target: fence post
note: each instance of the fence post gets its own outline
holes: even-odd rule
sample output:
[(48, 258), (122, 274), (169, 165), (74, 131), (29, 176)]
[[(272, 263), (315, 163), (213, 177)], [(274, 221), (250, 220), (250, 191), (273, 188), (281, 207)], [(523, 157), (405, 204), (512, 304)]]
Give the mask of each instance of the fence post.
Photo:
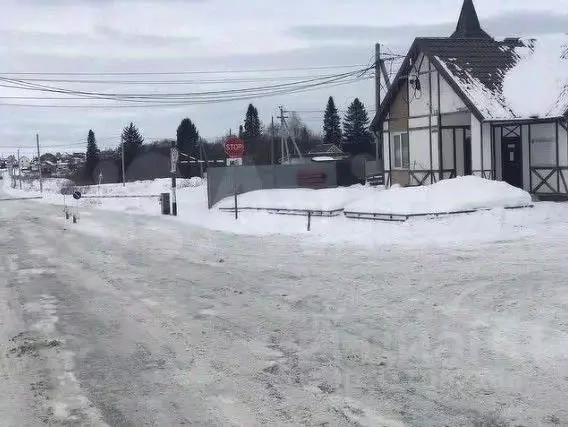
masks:
[(238, 209), (237, 192), (236, 187), (235, 185), (234, 196), (234, 201), (235, 215), (235, 219), (238, 220)]
[(311, 211), (308, 211), (308, 218), (307, 231), (311, 231)]

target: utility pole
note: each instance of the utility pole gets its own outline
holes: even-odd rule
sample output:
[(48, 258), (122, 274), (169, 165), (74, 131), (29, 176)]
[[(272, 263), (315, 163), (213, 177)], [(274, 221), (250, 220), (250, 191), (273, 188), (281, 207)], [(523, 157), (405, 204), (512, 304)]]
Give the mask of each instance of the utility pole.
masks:
[(40, 134), (36, 133), (36, 143), (37, 147), (38, 165), (39, 177), (40, 189), (40, 194), (44, 193), (43, 192), (42, 172), (41, 161), (40, 148), (39, 135)]
[(280, 126), (281, 148), (281, 164), (283, 164), (285, 157), (289, 161), (290, 161), (288, 153), (287, 140), (286, 142), (284, 134), (285, 124), (285, 119), (288, 117), (285, 114), (283, 106), (279, 106), (280, 114), (277, 118), (280, 119)]
[(274, 151), (275, 147), (274, 148), (275, 140), (275, 133), (274, 116), (272, 116), (271, 121), (271, 165), (274, 165), (275, 158), (274, 160), (275, 155)]
[(123, 188), (125, 185), (126, 180), (125, 173), (125, 167), (124, 148), (124, 138), (125, 137), (121, 136), (121, 158), (122, 170), (122, 174)]
[[(287, 124), (286, 119), (289, 117), (284, 115), (289, 111), (284, 110), (282, 106), (280, 106), (280, 114), (279, 118), (281, 118), (281, 124), (282, 128), (281, 131), (286, 128), (286, 133), (288, 138), (292, 140), (292, 143), (297, 154), (299, 159), (302, 159), (302, 154), (296, 142), (296, 138), (294, 134), (290, 132), (290, 130)], [(291, 163), (291, 159), (290, 154), (288, 148), (288, 142), (286, 138), (285, 143), (285, 149), (289, 164)], [(282, 131), (282, 137), (284, 142), (284, 134)]]
[(177, 196), (176, 192), (177, 186), (176, 180), (177, 174), (177, 166), (179, 154), (178, 149), (176, 145), (176, 141), (171, 140), (171, 151), (170, 155), (171, 161), (172, 194), (172, 215), (177, 217)]
[[(378, 42), (375, 46), (375, 76), (376, 94), (375, 104), (376, 114), (378, 114), (381, 104), (381, 47)], [(376, 144), (376, 169), (375, 173), (379, 173), (379, 151), (382, 145), (382, 135), (383, 137), (382, 129), (375, 130)], [(384, 172), (384, 166), (383, 169)]]
[(198, 142), (199, 146), (199, 160), (200, 172), (200, 176), (203, 180), (203, 143), (200, 139)]

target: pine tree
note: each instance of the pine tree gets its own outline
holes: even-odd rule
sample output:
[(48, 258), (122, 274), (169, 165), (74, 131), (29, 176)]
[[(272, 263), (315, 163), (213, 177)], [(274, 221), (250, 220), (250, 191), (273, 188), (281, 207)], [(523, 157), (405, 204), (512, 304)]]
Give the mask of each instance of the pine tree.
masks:
[(328, 102), (324, 116), (324, 123), (323, 127), (324, 137), (324, 144), (335, 144), (340, 145), (342, 140), (342, 135), (340, 118), (333, 97), (330, 96)]
[(99, 162), (99, 151), (96, 140), (94, 132), (90, 129), (88, 133), (87, 144), (86, 156), (85, 171), (85, 178), (91, 180), (89, 179), (94, 179), (93, 173)]
[(244, 129), (242, 137), (246, 141), (258, 139), (261, 135), (261, 125), (259, 117), (258, 110), (251, 104), (249, 104), (246, 114), (244, 124)]
[(353, 155), (368, 152), (370, 152), (373, 138), (368, 128), (369, 120), (365, 107), (357, 97), (349, 107), (345, 116), (343, 123), (343, 149), (347, 152)]
[(181, 122), (177, 129), (177, 147), (181, 152), (191, 156), (196, 156), (198, 153), (198, 149), (199, 133), (194, 123), (188, 118), (184, 118)]
[(264, 138), (262, 134), (262, 127), (260, 122), (258, 110), (251, 104), (249, 104), (245, 117), (244, 126), (240, 127), (240, 137), (245, 141), (246, 151), (246, 155), (251, 162), (256, 165), (270, 163), (270, 138)]
[(124, 163), (126, 169), (139, 154), (141, 150), (144, 140), (141, 135), (137, 127), (131, 122), (128, 126), (124, 128), (121, 136), (121, 140), (124, 145)]

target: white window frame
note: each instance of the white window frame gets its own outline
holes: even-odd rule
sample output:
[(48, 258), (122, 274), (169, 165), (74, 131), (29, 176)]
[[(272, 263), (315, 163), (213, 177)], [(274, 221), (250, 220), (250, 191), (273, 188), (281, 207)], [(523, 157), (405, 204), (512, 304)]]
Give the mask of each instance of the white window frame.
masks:
[[(410, 169), (410, 156), (409, 139), (408, 132), (398, 132), (392, 133), (393, 143), (393, 151), (392, 155), (393, 159), (393, 163), (392, 165), (393, 169), (404, 170)], [(404, 160), (402, 143), (403, 141), (403, 135), (406, 135), (407, 146), (406, 147), (406, 161), (407, 159), (406, 165)], [(400, 153), (398, 156), (399, 162), (397, 162), (397, 144), (398, 146), (398, 150)]]

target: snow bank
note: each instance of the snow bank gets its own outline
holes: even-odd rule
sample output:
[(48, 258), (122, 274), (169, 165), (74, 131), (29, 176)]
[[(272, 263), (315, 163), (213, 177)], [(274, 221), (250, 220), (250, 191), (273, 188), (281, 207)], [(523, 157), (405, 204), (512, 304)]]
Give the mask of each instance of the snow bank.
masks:
[(395, 214), (402, 215), (409, 215), (435, 213), (447, 213), (471, 210), (508, 207), (518, 207), (530, 205), (532, 201), (530, 194), (521, 189), (512, 186), (504, 182), (488, 180), (472, 176), (467, 176), (448, 180), (444, 180), (429, 186), (394, 189), (378, 192), (372, 196), (357, 200), (345, 207), (346, 212)]
[[(242, 208), (279, 209), (313, 210), (326, 211), (342, 210), (347, 204), (358, 198), (372, 195), (381, 191), (380, 189), (358, 185), (348, 187), (342, 187), (316, 190), (310, 189), (281, 189), (259, 190), (242, 194), (238, 196), (238, 205)], [(234, 197), (229, 197), (219, 202), (215, 207), (218, 208), (234, 208)]]
[(504, 96), (516, 115), (527, 118), (533, 116), (545, 117), (550, 116), (562, 116), (568, 107), (568, 35), (548, 35), (533, 39), (523, 39), (524, 47), (514, 49), (520, 58), (516, 66), (511, 69), (504, 78), (503, 87)]
[[(78, 187), (86, 195), (105, 195), (109, 196), (116, 195), (157, 195), (163, 192), (169, 192), (171, 189), (171, 178), (162, 178), (153, 180), (129, 182), (124, 187), (121, 183), (105, 184)], [(197, 177), (187, 179), (177, 179), (177, 187), (181, 189), (186, 188), (200, 187), (205, 184), (205, 181)]]
[[(61, 189), (67, 186), (73, 186), (72, 181), (62, 178), (46, 178), (42, 180), (43, 189), (45, 192), (54, 193), (60, 194)], [(40, 192), (40, 183), (38, 179), (23, 179), (22, 182), (22, 191), (33, 192)], [(3, 180), (7, 183), (11, 182), (10, 176), (6, 174)], [(17, 183), (16, 189), (19, 190), (19, 180), (15, 182)]]

